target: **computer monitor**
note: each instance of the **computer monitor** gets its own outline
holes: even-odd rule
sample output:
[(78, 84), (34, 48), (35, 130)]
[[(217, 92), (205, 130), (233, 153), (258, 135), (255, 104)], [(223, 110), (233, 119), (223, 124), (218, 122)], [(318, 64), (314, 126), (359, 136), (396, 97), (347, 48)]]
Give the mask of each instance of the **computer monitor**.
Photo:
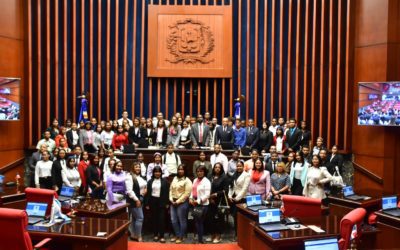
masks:
[(43, 217), (44, 217), (47, 209), (47, 205), (48, 204), (44, 203), (28, 202), (26, 207), (26, 211), (28, 215), (28, 216)]
[(246, 196), (246, 205), (249, 206), (262, 205), (262, 200), (261, 195), (248, 195), (250, 196)]
[(61, 189), (60, 195), (63, 196), (68, 197), (72, 197), (74, 195), (75, 189), (72, 187), (65, 186), (63, 185)]
[(393, 209), (397, 207), (397, 196), (391, 196), (387, 197), (383, 197), (382, 200), (382, 210), (384, 210)]
[(327, 250), (337, 250), (339, 249), (338, 244), (338, 240), (335, 238), (329, 238), (325, 239), (309, 240), (308, 240), (304, 242), (305, 250), (322, 250), (320, 249)]
[(280, 222), (280, 210), (279, 208), (275, 208), (273, 209), (267, 209), (259, 210), (259, 224), (272, 223), (276, 222)]
[(351, 186), (345, 186), (347, 187), (343, 187), (343, 194), (345, 197), (349, 196), (354, 195), (353, 187)]

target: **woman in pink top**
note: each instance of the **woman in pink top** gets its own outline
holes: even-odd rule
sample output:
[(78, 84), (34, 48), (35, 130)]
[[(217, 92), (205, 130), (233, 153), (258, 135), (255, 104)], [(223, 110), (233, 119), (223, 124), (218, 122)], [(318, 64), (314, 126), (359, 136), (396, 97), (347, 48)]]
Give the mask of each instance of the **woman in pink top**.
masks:
[(251, 170), (250, 175), (250, 182), (248, 190), (248, 194), (250, 195), (261, 194), (262, 198), (262, 199), (266, 200), (269, 196), (270, 190), (270, 176), (269, 171), (265, 170), (264, 169), (264, 162), (259, 159), (257, 159), (254, 164), (253, 170)]

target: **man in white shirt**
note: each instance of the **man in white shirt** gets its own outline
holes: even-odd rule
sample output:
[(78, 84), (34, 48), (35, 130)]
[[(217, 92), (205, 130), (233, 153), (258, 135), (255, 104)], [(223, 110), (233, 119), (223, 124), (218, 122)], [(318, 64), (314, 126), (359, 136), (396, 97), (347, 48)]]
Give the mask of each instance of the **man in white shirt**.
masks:
[(44, 144), (46, 144), (48, 146), (48, 150), (49, 152), (53, 152), (56, 147), (56, 144), (54, 140), (50, 138), (51, 136), (51, 135), (50, 131), (45, 131), (44, 134), (44, 139), (41, 139), (38, 143), (36, 147), (39, 151), (41, 149), (41, 145)]
[(181, 162), (180, 156), (174, 152), (174, 146), (173, 144), (169, 144), (167, 148), (167, 153), (162, 156), (162, 163), (166, 165), (170, 176), (173, 177), (177, 175), (177, 169)]
[(164, 119), (162, 111), (161, 113), (160, 111), (157, 115), (156, 119), (153, 118), (153, 127), (156, 128), (159, 120), (164, 120), (164, 121), (166, 127), (168, 127), (170, 123), (168, 120), (165, 120)]
[(220, 163), (223, 165), (224, 171), (226, 174), (228, 171), (228, 161), (229, 163), (227, 156), (222, 153), (221, 152), (221, 145), (219, 144), (215, 144), (214, 147), (214, 154), (212, 154), (210, 158), (210, 162), (213, 168), (215, 164), (219, 162)]
[(123, 121), (126, 120), (128, 121), (130, 127), (134, 126), (133, 125), (132, 119), (131, 121), (128, 117), (129, 113), (128, 114), (127, 110), (123, 110), (122, 115), (122, 119), (121, 117), (118, 121), (118, 124), (122, 126), (123, 125)]

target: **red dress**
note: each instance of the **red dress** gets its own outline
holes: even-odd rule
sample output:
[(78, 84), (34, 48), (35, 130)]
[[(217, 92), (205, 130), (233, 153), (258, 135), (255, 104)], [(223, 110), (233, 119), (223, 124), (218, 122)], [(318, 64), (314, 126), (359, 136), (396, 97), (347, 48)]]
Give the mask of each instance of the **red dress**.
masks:
[(90, 161), (85, 162), (84, 160), (81, 160), (78, 166), (78, 172), (79, 172), (82, 184), (82, 187), (86, 190), (87, 185), (86, 180), (86, 170), (89, 165), (90, 165)]
[(124, 134), (126, 133), (123, 133), (119, 134), (114, 134), (112, 141), (112, 145), (114, 150), (119, 150), (122, 145), (129, 144), (129, 142), (128, 137)]

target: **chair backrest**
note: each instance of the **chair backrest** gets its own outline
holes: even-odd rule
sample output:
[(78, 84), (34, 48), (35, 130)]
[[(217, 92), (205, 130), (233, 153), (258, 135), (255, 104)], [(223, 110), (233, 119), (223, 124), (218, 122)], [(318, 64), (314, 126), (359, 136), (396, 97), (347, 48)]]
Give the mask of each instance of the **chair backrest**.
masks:
[(321, 216), (322, 212), (322, 205), (321, 207), (322, 200), (320, 199), (301, 196), (293, 195), (284, 195), (282, 196), (283, 208), (283, 215), (289, 217), (310, 217)]
[(363, 222), (364, 218), (366, 215), (366, 210), (363, 208), (356, 208), (347, 214), (343, 217), (340, 223), (340, 232), (341, 238), (339, 241), (339, 248), (342, 249), (349, 249), (350, 245), (350, 239), (352, 232), (353, 226), (357, 224), (357, 233), (354, 238), (356, 241), (360, 239), (362, 231), (361, 224)]
[(5, 208), (0, 208), (0, 241), (1, 249), (23, 249), (29, 250), (33, 249), (31, 239), (26, 229), (28, 222), (26, 211), (22, 210), (13, 209)]
[(37, 202), (44, 203), (48, 204), (46, 212), (46, 216), (50, 215), (54, 197), (58, 198), (57, 197), (57, 195), (56, 191), (52, 190), (36, 188), (26, 188), (25, 190), (26, 198), (27, 202)]

